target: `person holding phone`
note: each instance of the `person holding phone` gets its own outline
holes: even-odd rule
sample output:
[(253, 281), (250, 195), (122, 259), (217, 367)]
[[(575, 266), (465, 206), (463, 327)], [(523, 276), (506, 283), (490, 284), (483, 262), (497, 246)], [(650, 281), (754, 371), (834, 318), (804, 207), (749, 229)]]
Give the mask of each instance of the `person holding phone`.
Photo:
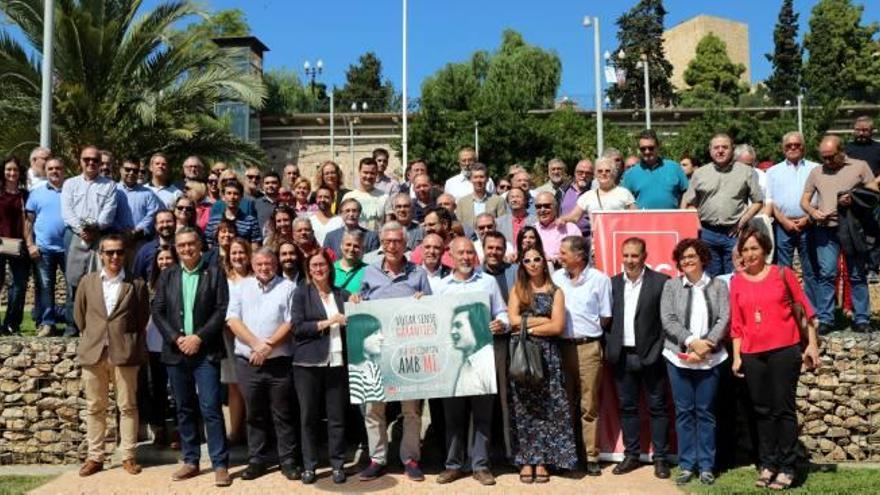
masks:
[[(817, 317), (793, 271), (789, 268), (766, 265), (766, 255), (771, 247), (771, 241), (762, 231), (749, 228), (740, 236), (736, 248), (742, 256), (744, 269), (732, 279), (730, 288), (731, 334), (733, 341), (733, 374), (746, 379), (756, 418), (758, 433), (759, 476), (755, 486), (781, 490), (790, 487), (794, 480), (794, 471), (797, 458), (798, 429), (795, 396), (799, 376), (802, 368), (814, 368), (819, 362), (817, 338)], [(796, 317), (800, 305), (807, 320), (804, 336)]]
[(676, 480), (677, 484), (684, 485), (699, 474), (700, 483), (713, 484), (716, 453), (716, 433), (715, 402), (721, 376), (721, 365), (729, 355), (721, 343), (727, 336), (729, 329), (729, 298), (726, 283), (719, 278), (710, 278), (704, 269), (711, 259), (711, 251), (700, 239), (682, 239), (673, 250), (673, 259), (682, 275), (665, 281), (660, 306), (661, 319), (665, 335), (664, 357), (673, 394), (680, 472)]

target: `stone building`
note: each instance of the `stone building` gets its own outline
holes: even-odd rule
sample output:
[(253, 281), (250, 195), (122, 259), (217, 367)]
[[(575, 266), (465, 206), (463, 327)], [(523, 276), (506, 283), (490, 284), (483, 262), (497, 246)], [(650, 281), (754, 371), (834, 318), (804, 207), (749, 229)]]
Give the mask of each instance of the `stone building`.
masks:
[(683, 22), (663, 32), (664, 50), (666, 57), (673, 66), (671, 81), (676, 88), (683, 89), (687, 86), (684, 81), (684, 72), (696, 53), (696, 47), (700, 40), (709, 33), (713, 33), (726, 43), (728, 55), (733, 62), (743, 64), (746, 69), (741, 78), (743, 82), (751, 84), (749, 40), (748, 24), (718, 17), (706, 15), (700, 15)]

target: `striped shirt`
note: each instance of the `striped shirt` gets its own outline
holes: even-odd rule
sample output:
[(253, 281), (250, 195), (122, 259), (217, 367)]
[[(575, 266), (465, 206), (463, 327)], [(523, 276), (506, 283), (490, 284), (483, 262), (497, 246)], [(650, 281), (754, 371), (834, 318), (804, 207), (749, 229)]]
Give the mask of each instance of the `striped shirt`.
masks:
[[(240, 209), (236, 213), (235, 220), (237, 236), (258, 244), (262, 243), (262, 233), (257, 219), (253, 216), (247, 215)], [(213, 248), (216, 243), (217, 230), (219, 223), (226, 213), (219, 215), (212, 215), (207, 224), (205, 231), (205, 237), (207, 240), (209, 248)]]
[(380, 367), (371, 361), (366, 361), (359, 365), (350, 364), (348, 367), (349, 377), (350, 403), (355, 404), (364, 404), (370, 402), (383, 402), (386, 400), (384, 392), (382, 377)]

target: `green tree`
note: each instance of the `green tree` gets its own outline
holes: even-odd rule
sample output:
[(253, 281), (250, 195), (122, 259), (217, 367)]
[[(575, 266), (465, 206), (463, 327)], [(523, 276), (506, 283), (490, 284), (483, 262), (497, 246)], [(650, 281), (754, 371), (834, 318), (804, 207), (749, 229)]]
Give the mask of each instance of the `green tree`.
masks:
[(251, 33), (251, 29), (244, 13), (241, 9), (231, 9), (221, 10), (211, 14), (207, 14), (202, 22), (195, 22), (188, 24), (182, 32), (185, 35), (196, 35), (200, 38), (207, 40), (214, 38), (221, 37), (249, 36)]
[(346, 73), (346, 83), (342, 89), (336, 91), (335, 96), (337, 102), (345, 108), (352, 104), (366, 102), (370, 111), (387, 111), (391, 109), (394, 97), (394, 87), (388, 78), (383, 81), (382, 70), (382, 63), (373, 52), (367, 52), (359, 58), (358, 63), (350, 65)]
[(268, 96), (262, 110), (262, 114), (275, 116), (288, 115), (298, 113), (319, 111), (325, 105), (321, 98), (323, 88), (317, 88), (314, 95), (309, 87), (303, 85), (296, 71), (282, 68), (277, 68), (264, 73), (264, 81), (267, 87)]
[(702, 38), (697, 45), (696, 54), (689, 64), (683, 75), (685, 83), (690, 87), (681, 92), (681, 105), (687, 107), (732, 106), (737, 102), (740, 95), (747, 91), (747, 86), (740, 80), (740, 76), (746, 71), (744, 65), (732, 62), (728, 55), (725, 43), (716, 34), (710, 33)]
[(801, 92), (801, 82), (803, 58), (803, 50), (797, 40), (799, 14), (794, 11), (793, 0), (783, 0), (774, 31), (774, 54), (765, 54), (766, 59), (773, 64), (773, 72), (765, 82), (768, 89), (772, 102), (778, 105), (782, 105), (787, 101), (794, 101)]
[[(625, 83), (611, 86), (607, 91), (607, 95), (616, 108), (631, 108), (644, 107), (644, 87), (643, 72), (635, 66), (643, 54), (651, 67), (649, 73), (652, 104), (656, 106), (669, 106), (673, 100), (673, 87), (670, 81), (673, 68), (665, 56), (662, 37), (666, 12), (662, 0), (641, 0), (634, 7), (617, 19), (619, 44), (615, 50), (611, 62), (616, 68), (625, 70)], [(616, 56), (623, 49), (625, 56), (622, 60)]]
[(822, 103), (838, 98), (851, 101), (864, 102), (868, 97), (865, 78), (876, 64), (872, 66), (873, 58), (869, 53), (873, 37), (877, 32), (878, 28), (876, 24), (862, 25), (863, 6), (853, 5), (850, 0), (820, 0), (813, 8), (809, 24), (809, 32), (805, 35), (804, 46), (809, 55), (804, 68), (803, 79), (808, 101)]
[[(175, 158), (194, 153), (211, 157), (249, 161), (260, 159), (264, 155), (256, 145), (236, 139), (228, 130), (228, 122), (214, 115), (215, 104), (224, 99), (236, 99), (259, 108), (265, 95), (265, 87), (257, 76), (239, 72), (226, 55), (215, 47), (200, 43), (201, 39), (196, 33), (182, 34), (173, 27), (201, 12), (188, 0), (166, 1), (137, 17), (142, 2), (136, 0), (82, 0), (57, 2), (55, 11), (53, 149), (60, 156), (74, 156), (81, 147), (90, 143), (114, 151), (117, 155), (143, 157), (160, 150)], [(40, 52), (43, 29), (43, 0), (0, 0), (0, 9), (24, 35), (24, 46), (6, 30), (0, 31), (0, 75), (0, 118), (7, 124), (0, 128), (0, 149), (22, 154), (38, 142), (37, 132), (40, 113), (41, 68), (39, 62), (28, 57), (28, 52)]]

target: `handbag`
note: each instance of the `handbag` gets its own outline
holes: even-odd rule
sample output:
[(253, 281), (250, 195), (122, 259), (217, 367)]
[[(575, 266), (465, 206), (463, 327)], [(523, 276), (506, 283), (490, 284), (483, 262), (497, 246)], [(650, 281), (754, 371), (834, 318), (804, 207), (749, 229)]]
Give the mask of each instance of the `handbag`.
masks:
[(519, 334), (510, 340), (509, 348), (510, 354), (510, 362), (508, 372), (509, 377), (515, 382), (524, 385), (532, 385), (540, 383), (544, 380), (544, 369), (541, 346), (530, 337), (527, 332), (528, 315), (523, 313)]
[(20, 239), (4, 237), (0, 237), (0, 255), (11, 257), (24, 257), (24, 240)]
[(801, 303), (795, 301), (790, 287), (785, 275), (785, 268), (779, 265), (778, 269), (781, 279), (786, 290), (786, 297), (799, 331), (800, 341), (801, 348), (805, 348), (809, 344), (808, 323), (805, 309)]

